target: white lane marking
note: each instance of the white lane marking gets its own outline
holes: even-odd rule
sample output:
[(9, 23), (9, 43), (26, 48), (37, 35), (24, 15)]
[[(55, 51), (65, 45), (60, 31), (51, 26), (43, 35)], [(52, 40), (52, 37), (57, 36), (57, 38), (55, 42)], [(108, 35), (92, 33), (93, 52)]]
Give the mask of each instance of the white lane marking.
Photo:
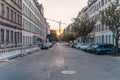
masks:
[(48, 75), (48, 80), (50, 80), (51, 76), (50, 78), (51, 74), (51, 70), (49, 70)]
[(63, 66), (65, 67), (65, 62), (62, 52), (61, 53), (60, 44), (59, 46), (59, 50), (60, 56), (63, 62)]

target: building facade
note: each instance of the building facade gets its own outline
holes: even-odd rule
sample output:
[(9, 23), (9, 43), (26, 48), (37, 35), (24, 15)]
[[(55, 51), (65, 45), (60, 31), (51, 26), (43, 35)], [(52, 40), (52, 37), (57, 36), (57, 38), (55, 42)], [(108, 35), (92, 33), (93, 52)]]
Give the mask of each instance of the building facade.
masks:
[(21, 33), (22, 29), (22, 0), (0, 0), (0, 47), (1, 49), (6, 48), (17, 47), (21, 46), (22, 42), (22, 31)]
[[(102, 24), (100, 20), (101, 18), (101, 11), (102, 11), (108, 8), (111, 4), (112, 3), (118, 1), (116, 0), (88, 0), (88, 5), (86, 11), (83, 11), (85, 12), (81, 14), (87, 14), (90, 20), (91, 19), (92, 20), (93, 18), (96, 22), (96, 23), (94, 27), (94, 31), (90, 33), (91, 37), (92, 35), (94, 39), (93, 38), (94, 41), (92, 42), (98, 43), (113, 44), (115, 44), (115, 40), (114, 39), (113, 34), (109, 29), (109, 28), (106, 24)], [(77, 16), (80, 17), (80, 15)]]
[(46, 24), (45, 24), (46, 22), (45, 21), (43, 9), (43, 6), (36, 1), (38, 0), (23, 0), (23, 11), (22, 9), (23, 16), (22, 21), (23, 19), (22, 23), (23, 21), (23, 43), (24, 47), (27, 47), (39, 44), (43, 40), (45, 39), (46, 35), (44, 35), (45, 33), (45, 28)]
[(72, 25), (74, 24), (69, 24), (64, 31), (64, 33), (65, 35), (71, 32), (72, 28)]
[(46, 22), (44, 34), (45, 40), (44, 38), (45, 42), (49, 42), (50, 31), (50, 27), (49, 23)]
[(45, 18), (44, 17), (44, 10), (42, 4), (39, 4), (37, 0), (0, 0), (0, 60), (3, 59), (9, 58), (10, 57), (14, 57), (20, 55), (26, 54), (26, 53), (34, 51), (39, 49), (38, 45), (42, 43), (42, 42), (46, 42), (46, 38), (48, 33), (49, 27), (48, 23), (47, 23)]
[(109, 29), (109, 28), (106, 24), (102, 24), (100, 20), (101, 16), (101, 12), (99, 11), (107, 9), (111, 4), (111, 0), (97, 0), (95, 1), (91, 4), (89, 8), (90, 8), (91, 12), (90, 11), (90, 16), (91, 20), (93, 17), (97, 22), (94, 29), (94, 39), (96, 43), (103, 43), (110, 44), (114, 44), (114, 39), (113, 34)]

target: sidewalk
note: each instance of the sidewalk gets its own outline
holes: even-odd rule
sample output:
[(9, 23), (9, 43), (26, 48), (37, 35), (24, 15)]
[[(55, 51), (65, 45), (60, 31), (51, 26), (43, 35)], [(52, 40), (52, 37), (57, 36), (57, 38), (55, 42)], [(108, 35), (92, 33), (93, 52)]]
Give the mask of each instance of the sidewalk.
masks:
[(0, 53), (0, 61), (4, 60), (5, 59), (6, 60), (17, 56), (24, 55), (28, 53), (32, 52), (39, 49), (39, 47), (29, 47), (31, 48), (22, 49), (20, 48), (12, 51), (8, 50), (4, 52), (2, 50), (1, 52), (3, 53)]

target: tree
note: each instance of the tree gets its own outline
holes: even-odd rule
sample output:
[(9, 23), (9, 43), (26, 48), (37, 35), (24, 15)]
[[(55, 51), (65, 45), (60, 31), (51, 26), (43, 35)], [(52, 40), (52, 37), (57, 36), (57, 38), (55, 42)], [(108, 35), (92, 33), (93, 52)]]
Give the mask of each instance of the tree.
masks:
[(50, 30), (50, 34), (51, 32), (49, 39), (50, 37), (50, 42), (53, 41), (57, 41), (58, 39), (57, 38), (57, 34), (56, 30)]
[(89, 20), (87, 16), (85, 16), (85, 17), (81, 19), (77, 18), (75, 18), (73, 24), (72, 31), (78, 33), (80, 37), (81, 37), (83, 42), (86, 42), (86, 38), (89, 33), (93, 31), (95, 23), (97, 23), (93, 20)]
[(76, 33), (70, 32), (71, 33), (64, 34), (62, 38), (62, 40), (67, 42), (75, 40), (78, 36)]
[(115, 44), (117, 49), (116, 50), (116, 54), (118, 54), (118, 50), (119, 44), (118, 44), (120, 36), (120, 13), (116, 11), (117, 7), (116, 5), (113, 5), (111, 6), (107, 9), (103, 11), (101, 11), (102, 16), (101, 19), (102, 24), (107, 24), (105, 25), (109, 26), (109, 30), (111, 30), (113, 34), (114, 40), (115, 38)]

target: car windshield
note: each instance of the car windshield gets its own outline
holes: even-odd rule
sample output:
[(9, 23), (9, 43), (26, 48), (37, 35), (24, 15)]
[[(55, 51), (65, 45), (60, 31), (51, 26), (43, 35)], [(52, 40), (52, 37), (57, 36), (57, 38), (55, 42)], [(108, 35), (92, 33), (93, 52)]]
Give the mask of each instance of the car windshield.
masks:
[(43, 46), (47, 46), (49, 44), (45, 43), (44, 42)]

